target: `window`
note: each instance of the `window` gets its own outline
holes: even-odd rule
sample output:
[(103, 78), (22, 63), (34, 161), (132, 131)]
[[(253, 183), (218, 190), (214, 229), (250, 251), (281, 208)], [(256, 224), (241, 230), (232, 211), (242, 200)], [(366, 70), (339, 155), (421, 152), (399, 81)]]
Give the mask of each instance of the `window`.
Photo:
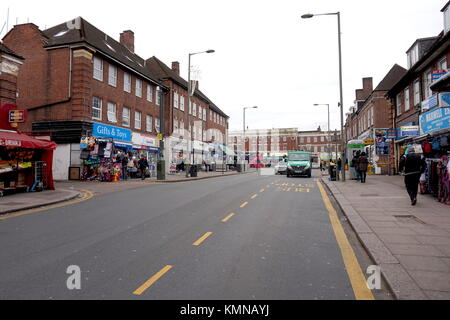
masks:
[(129, 127), (130, 125), (130, 109), (126, 107), (123, 108), (122, 122), (123, 126), (125, 126)]
[(94, 79), (96, 79), (100, 81), (103, 81), (103, 62), (100, 58), (94, 57), (94, 66), (93, 75)]
[(102, 118), (102, 100), (99, 98), (94, 96), (93, 98), (92, 109), (92, 118), (97, 120), (101, 120)]
[(203, 120), (206, 121), (207, 119), (207, 115), (206, 108), (204, 108), (203, 111)]
[(397, 115), (400, 115), (401, 113), (401, 97), (400, 93), (399, 93), (396, 98), (396, 111)]
[(317, 143), (318, 141), (318, 137), (314, 137), (314, 143)]
[(183, 111), (185, 110), (185, 100), (184, 96), (180, 96), (180, 110)]
[(283, 142), (286, 142), (287, 141), (287, 137), (285, 135), (283, 138)]
[(195, 103), (193, 103), (193, 116), (195, 117), (197, 114), (197, 107)]
[(150, 102), (154, 101), (153, 100), (153, 86), (149, 85), (147, 85), (147, 100)]
[(447, 62), (446, 58), (444, 58), (438, 62), (438, 69), (441, 70), (447, 70)]
[(109, 67), (109, 73), (108, 82), (110, 86), (116, 87), (117, 85), (117, 68), (114, 66), (110, 64)]
[(156, 104), (159, 106), (161, 103), (161, 89), (158, 85), (156, 92)]
[(141, 112), (137, 111), (135, 113), (135, 128), (137, 129), (141, 129)]
[(173, 124), (174, 130), (173, 128), (174, 133), (178, 133), (179, 129), (178, 122), (179, 121), (175, 119), (173, 120)]
[(202, 112), (202, 108), (200, 105), (198, 108), (198, 115), (199, 119), (202, 119), (203, 113)]
[(420, 90), (420, 81), (418, 78), (414, 83), (414, 106), (416, 106), (421, 103)]
[(210, 114), (210, 121), (213, 121), (213, 113), (211, 110), (209, 114)]
[(136, 79), (136, 84), (135, 93), (137, 97), (142, 97), (142, 80), (138, 79)]
[(146, 131), (151, 132), (152, 132), (153, 128), (152, 129), (153, 125), (153, 120), (152, 116), (148, 115), (146, 117)]
[(307, 137), (307, 141), (306, 139), (307, 143), (309, 143), (311, 142), (311, 138), (309, 137)]
[(445, 33), (449, 31), (450, 29), (450, 8), (448, 5), (444, 12), (444, 27)]
[(131, 75), (125, 72), (124, 75), (124, 91), (130, 93), (131, 93)]
[(179, 128), (180, 126), (179, 132), (180, 130), (180, 134), (184, 134), (185, 125), (183, 120), (180, 121), (180, 125)]
[(116, 123), (117, 121), (116, 112), (117, 107), (115, 103), (109, 102), (108, 103), (108, 121)]
[(424, 97), (425, 99), (429, 98), (432, 94), (432, 92), (430, 88), (432, 80), (432, 73), (431, 69), (427, 71), (424, 76), (425, 77), (424, 82)]
[(404, 95), (405, 109), (404, 107), (405, 111), (405, 112), (409, 110), (410, 108), (410, 103), (409, 88), (406, 88), (404, 91)]
[(175, 91), (174, 93), (174, 108), (177, 109), (179, 108), (179, 96)]
[(155, 129), (157, 133), (160, 133), (160, 120), (159, 118), (155, 118)]
[(417, 43), (408, 53), (407, 55), (408, 57), (408, 68), (411, 68), (419, 59), (419, 48)]

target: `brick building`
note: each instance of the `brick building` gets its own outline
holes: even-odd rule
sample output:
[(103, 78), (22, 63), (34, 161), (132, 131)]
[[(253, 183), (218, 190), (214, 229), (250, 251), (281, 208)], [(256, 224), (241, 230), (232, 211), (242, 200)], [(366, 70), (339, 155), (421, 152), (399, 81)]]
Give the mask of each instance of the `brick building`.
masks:
[(445, 134), (449, 131), (448, 116), (445, 112), (449, 104), (442, 99), (446, 92), (439, 92), (432, 89), (434, 83), (444, 74), (448, 72), (448, 62), (450, 58), (450, 0), (442, 10), (444, 18), (444, 29), (438, 36), (427, 38), (417, 39), (407, 51), (408, 70), (400, 80), (388, 91), (387, 96), (391, 102), (391, 106), (398, 137), (396, 141), (392, 160), (397, 167), (401, 155), (406, 145), (411, 144), (419, 144), (425, 140)]
[(18, 91), (17, 86), (17, 80), (20, 69), (24, 61), (23, 57), (22, 57), (10, 49), (2, 43), (0, 43), (0, 129), (12, 129), (12, 128), (9, 122), (9, 110), (14, 110), (17, 102)]
[[(173, 115), (175, 87), (165, 86), (166, 81), (151, 67), (155, 58), (145, 60), (134, 52), (134, 33), (129, 30), (123, 32), (117, 41), (79, 16), (79, 18), (42, 31), (32, 23), (17, 25), (4, 36), (4, 43), (26, 59), (18, 79), (19, 97), (17, 101), (21, 108), (27, 109), (29, 120), (21, 129), (32, 134), (49, 136), (59, 145), (55, 153), (54, 179), (68, 179), (68, 167), (80, 167), (80, 137), (93, 136), (112, 139), (120, 147), (139, 147), (140, 144), (157, 154), (160, 146), (155, 136), (161, 131), (161, 124), (166, 135), (170, 135), (175, 128), (173, 121)], [(161, 103), (164, 111), (162, 125), (160, 110)], [(213, 104), (208, 100), (202, 107), (208, 107)]]
[(391, 148), (381, 150), (376, 148), (376, 134), (393, 127), (393, 121), (390, 103), (386, 98), (385, 95), (402, 76), (406, 73), (407, 70), (396, 64), (389, 70), (389, 71), (374, 90), (372, 90), (372, 78), (363, 78), (363, 89), (356, 90), (356, 95), (355, 106), (348, 115), (345, 127), (346, 137), (346, 141), (353, 140), (362, 140), (367, 145), (366, 150), (370, 161), (374, 168), (374, 174), (390, 174), (393, 167), (390, 161), (389, 154), (383, 154), (385, 151), (390, 152)]

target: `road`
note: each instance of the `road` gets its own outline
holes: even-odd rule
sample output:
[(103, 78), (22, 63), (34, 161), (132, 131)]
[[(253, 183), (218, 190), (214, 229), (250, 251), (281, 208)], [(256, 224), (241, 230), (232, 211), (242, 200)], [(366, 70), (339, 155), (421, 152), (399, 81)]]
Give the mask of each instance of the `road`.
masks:
[[(155, 185), (96, 196), (88, 201), (0, 221), (0, 239), (2, 246), (0, 253), (0, 299), (82, 299), (223, 300), (250, 299), (267, 300), (336, 299), (348, 300), (357, 298), (355, 287), (362, 287), (363, 283), (351, 284), (351, 272), (347, 272), (342, 251), (316, 178), (288, 178), (284, 176), (260, 176), (256, 174), (243, 175), (189, 182)], [(69, 266), (79, 266), (81, 290), (68, 290), (67, 283)], [(359, 264), (363, 270), (371, 262), (350, 234), (349, 238), (355, 250)]]

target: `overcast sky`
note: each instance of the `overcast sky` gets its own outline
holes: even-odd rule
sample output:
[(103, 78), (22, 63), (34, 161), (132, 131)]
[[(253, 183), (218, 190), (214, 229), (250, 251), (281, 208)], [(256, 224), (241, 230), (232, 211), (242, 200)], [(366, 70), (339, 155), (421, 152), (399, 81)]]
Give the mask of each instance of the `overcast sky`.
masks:
[(395, 63), (406, 67), (406, 51), (417, 38), (436, 36), (443, 28), (443, 17), (440, 11), (448, 0), (280, 0), (276, 1), (262, 0), (153, 0), (139, 1), (95, 0), (59, 1), (3, 0), (0, 9), (0, 28), (5, 23), (8, 5), (10, 12), (10, 24), (25, 23), (28, 19), (43, 29), (81, 16), (118, 41), (120, 32), (131, 28), (135, 33), (136, 53), (145, 59), (154, 55), (170, 66), (172, 61), (180, 61), (181, 76), (187, 78), (187, 53), (213, 49), (217, 51), (213, 54), (194, 55), (192, 63), (200, 72), (200, 89), (218, 106), (230, 116), (230, 129), (242, 129), (242, 107), (259, 105), (259, 110), (247, 110), (247, 125), (251, 129), (298, 127), (302, 130), (316, 129), (320, 125), (325, 129), (327, 125), (327, 107), (313, 107), (314, 103), (330, 103), (331, 129), (340, 128), (338, 66), (337, 21), (336, 16), (319, 16), (305, 20), (300, 18), (303, 13), (341, 12), (344, 91), (344, 104), (346, 113), (355, 99), (355, 89), (362, 88), (362, 77), (373, 77), (374, 88)]

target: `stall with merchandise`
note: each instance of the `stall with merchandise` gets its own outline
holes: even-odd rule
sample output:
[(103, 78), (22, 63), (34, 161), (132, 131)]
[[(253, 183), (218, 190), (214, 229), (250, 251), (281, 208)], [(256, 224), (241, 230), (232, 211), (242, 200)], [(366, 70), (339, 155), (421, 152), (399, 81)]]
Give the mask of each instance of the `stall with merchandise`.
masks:
[(0, 196), (2, 196), (18, 192), (32, 192), (46, 190), (44, 189), (54, 190), (54, 186), (52, 174), (52, 169), (53, 151), (57, 146), (54, 142), (41, 140), (35, 138), (15, 131), (0, 130)]

